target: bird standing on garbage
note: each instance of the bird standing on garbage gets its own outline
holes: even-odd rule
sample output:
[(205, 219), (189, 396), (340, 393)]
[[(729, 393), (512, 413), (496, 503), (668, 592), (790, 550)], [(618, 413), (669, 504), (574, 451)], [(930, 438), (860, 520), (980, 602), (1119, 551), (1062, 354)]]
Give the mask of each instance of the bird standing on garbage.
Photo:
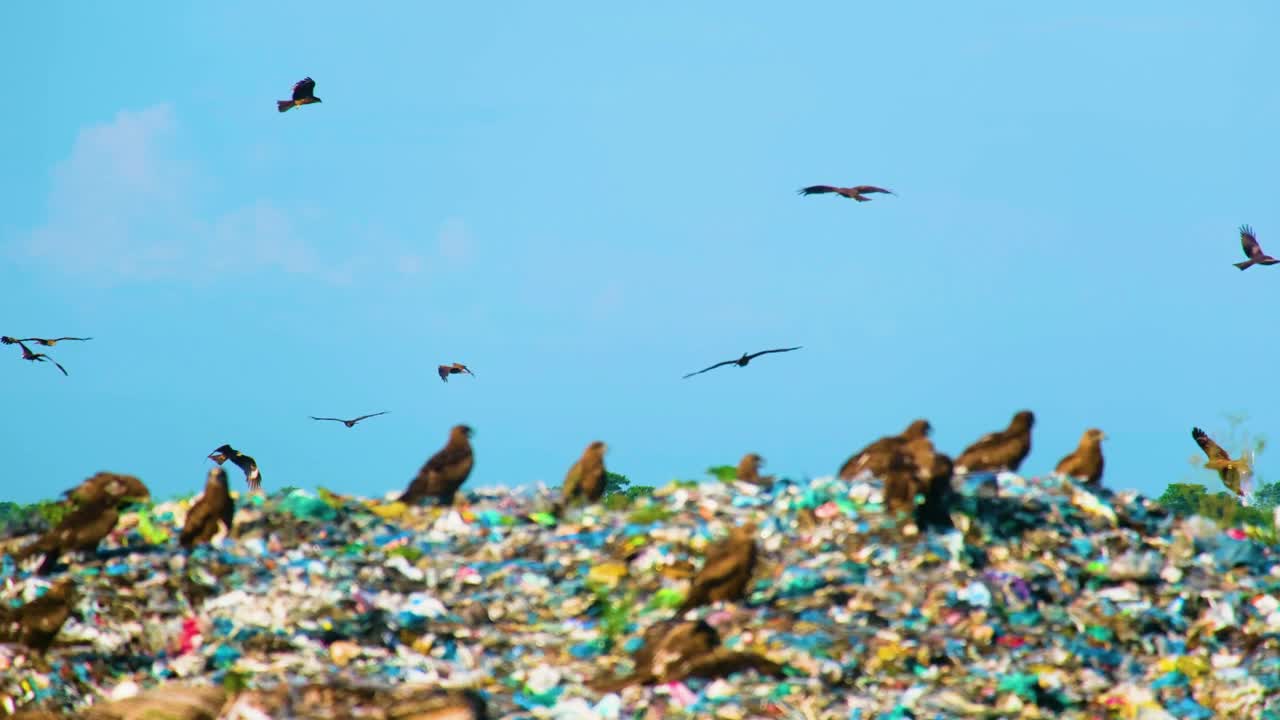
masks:
[(149, 497), (149, 489), (136, 477), (105, 472), (98, 472), (74, 488), (65, 491), (61, 494), (73, 505), (85, 505), (100, 502), (113, 496), (136, 497)]
[(1031, 450), (1031, 433), (1034, 422), (1034, 414), (1028, 410), (1023, 410), (1016, 413), (1006, 429), (984, 435), (977, 441), (964, 450), (955, 460), (955, 472), (960, 473), (1009, 471), (1015, 473)]
[(1076, 449), (1066, 456), (1062, 458), (1055, 468), (1055, 472), (1068, 476), (1082, 478), (1087, 485), (1095, 486), (1099, 485), (1104, 469), (1104, 461), (1101, 444), (1107, 437), (1100, 429), (1090, 428), (1084, 432)]
[(916, 472), (916, 492), (923, 492), (923, 501), (915, 507), (915, 524), (922, 530), (929, 529), (946, 530), (954, 527), (950, 514), (955, 495), (953, 484), (953, 460), (948, 456), (938, 452), (928, 437), (917, 437), (904, 444), (901, 450), (909, 455)]
[(44, 594), (25, 604), (13, 609), (0, 602), (0, 640), (8, 642), (19, 642), (28, 648), (39, 653), (47, 652), (63, 625), (72, 614), (77, 595), (73, 578), (65, 577), (52, 584)]
[(219, 465), (229, 460), (244, 472), (250, 492), (261, 490), (262, 475), (254, 458), (233, 448), (228, 444), (223, 444), (207, 456)]
[(933, 429), (926, 419), (916, 419), (901, 434), (881, 437), (852, 455), (841, 468), (837, 476), (843, 479), (850, 479), (866, 471), (879, 478), (888, 472), (894, 457), (900, 450), (902, 445), (918, 438), (927, 438)]
[(74, 508), (64, 516), (59, 524), (34, 542), (18, 552), (16, 559), (21, 560), (41, 553), (45, 557), (37, 572), (43, 575), (52, 569), (62, 554), (70, 552), (95, 552), (99, 544), (114, 528), (119, 518), (121, 508), (130, 503), (150, 501), (150, 493), (138, 478), (107, 473), (98, 474), (110, 476), (92, 487), (99, 488), (86, 496), (87, 502), (75, 502)]
[(708, 548), (703, 565), (693, 578), (686, 599), (677, 611), (678, 616), (699, 606), (721, 601), (736, 601), (745, 598), (747, 589), (758, 562), (759, 552), (755, 537), (757, 529), (756, 522), (748, 522), (731, 530), (728, 536)]
[(565, 478), (562, 488), (562, 503), (566, 505), (581, 499), (591, 502), (598, 502), (604, 494), (607, 476), (604, 459), (608, 447), (601, 441), (592, 441), (584, 451), (582, 455), (570, 468)]
[(742, 457), (736, 469), (736, 480), (752, 484), (768, 489), (772, 487), (775, 478), (771, 476), (761, 476), (760, 469), (766, 460), (758, 454), (750, 451)]
[(474, 454), (469, 440), (474, 431), (466, 425), (459, 424), (452, 428), (446, 445), (426, 462), (398, 500), (408, 504), (418, 503), (428, 497), (436, 497), (442, 505), (451, 506), (458, 490), (468, 477), (474, 464)]
[(779, 678), (784, 676), (781, 665), (755, 653), (732, 651), (722, 647), (718, 632), (708, 622), (700, 621), (663, 621), (652, 626), (643, 634), (643, 643), (634, 656), (634, 671), (627, 676), (598, 678), (590, 684), (598, 692), (614, 692), (631, 685), (657, 685), (681, 681), (690, 678), (722, 678), (736, 672), (752, 669), (763, 675)]
[(199, 544), (207, 543), (217, 535), (220, 525), (229, 535), (232, 529), (235, 509), (234, 504), (230, 496), (227, 473), (221, 466), (217, 465), (209, 470), (203, 495), (190, 507), (180, 537), (181, 546), (189, 549)]
[(1248, 458), (1243, 456), (1238, 459), (1232, 459), (1224, 449), (1210, 438), (1204, 431), (1197, 427), (1193, 427), (1192, 436), (1208, 458), (1203, 467), (1216, 471), (1224, 485), (1233, 493), (1239, 497), (1245, 497), (1245, 481), (1252, 473), (1251, 464)]

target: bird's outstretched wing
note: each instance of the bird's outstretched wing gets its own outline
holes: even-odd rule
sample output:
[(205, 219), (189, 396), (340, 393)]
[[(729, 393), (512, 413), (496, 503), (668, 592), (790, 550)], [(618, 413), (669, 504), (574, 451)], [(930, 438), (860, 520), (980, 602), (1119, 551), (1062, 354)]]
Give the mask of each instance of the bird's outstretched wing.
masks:
[(296, 83), (293, 89), (292, 96), (293, 101), (313, 97), (316, 82), (308, 76), (302, 80)]
[(1192, 434), (1197, 443), (1204, 452), (1210, 461), (1219, 460), (1229, 460), (1229, 457), (1225, 450), (1208, 436), (1204, 431), (1197, 427), (1193, 427)]
[(693, 376), (704, 373), (722, 366), (735, 364), (738, 360), (726, 360), (728, 361), (723, 361), (698, 371), (684, 375), (682, 379), (686, 379)]
[(8, 336), (0, 336), (0, 344), (4, 344), (6, 345), (13, 344), (18, 342), (18, 340), (12, 337)]
[(1246, 257), (1253, 259), (1257, 259), (1263, 256), (1264, 254), (1254, 233), (1249, 225), (1242, 225), (1240, 229), (1242, 248)]
[(61, 371), (64, 376), (68, 376), (68, 373), (63, 366), (62, 366), (56, 361), (51, 358), (45, 357), (46, 359), (57, 367)]
[(798, 191), (798, 194), (806, 196), (813, 194), (821, 194), (826, 193), (839, 192), (840, 188), (834, 186), (824, 185), (815, 185), (803, 188)]
[(793, 351), (801, 348), (803, 346), (796, 346), (796, 347), (773, 349), (756, 352), (747, 356), (747, 360), (750, 360), (765, 354), (787, 352)]
[(448, 382), (448, 377), (451, 371), (451, 366), (440, 365), (438, 368), (438, 373), (443, 382)]
[(389, 413), (389, 411), (382, 411), (380, 412), (364, 415), (353, 419), (349, 422), (356, 423), (365, 419)]
[(873, 193), (896, 194), (891, 190), (869, 185), (861, 185), (853, 188), (854, 192), (859, 194), (868, 193)]
[(319, 421), (326, 421), (346, 422), (343, 420), (338, 418), (309, 416), (311, 419)]

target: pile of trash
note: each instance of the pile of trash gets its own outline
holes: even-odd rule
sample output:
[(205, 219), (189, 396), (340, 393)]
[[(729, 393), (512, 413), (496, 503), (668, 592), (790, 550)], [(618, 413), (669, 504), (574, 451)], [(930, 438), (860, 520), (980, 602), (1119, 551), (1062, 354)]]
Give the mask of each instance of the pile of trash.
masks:
[[(1136, 493), (1090, 492), (1070, 480), (1000, 475), (966, 478), (951, 512), (956, 529), (937, 533), (886, 512), (877, 480), (781, 480), (769, 489), (737, 482), (675, 483), (626, 504), (602, 503), (551, 515), (547, 489), (465, 491), (453, 508), (408, 508), (396, 502), (293, 490), (238, 498), (235, 533), (185, 553), (175, 542), (191, 500), (178, 500), (127, 513), (94, 557), (73, 556), (45, 577), (6, 556), (0, 561), (0, 605), (19, 606), (70, 576), (78, 589), (75, 611), (43, 656), (15, 644), (0, 646), (0, 714), (39, 710), (97, 717), (131, 717), (126, 704), (195, 692), (204, 709), (172, 717), (351, 717), (361, 702), (371, 717), (714, 718), (1280, 718), (1280, 549), (1273, 534), (1221, 529), (1203, 518), (1178, 519)], [(709, 545), (750, 521), (756, 523), (760, 560), (744, 602), (704, 605), (685, 614), (714, 626), (724, 647), (759, 654), (781, 668), (777, 676), (754, 671), (600, 691), (596, 682), (630, 670), (646, 629), (674, 618)], [(23, 545), (31, 536), (0, 539), (0, 553)]]

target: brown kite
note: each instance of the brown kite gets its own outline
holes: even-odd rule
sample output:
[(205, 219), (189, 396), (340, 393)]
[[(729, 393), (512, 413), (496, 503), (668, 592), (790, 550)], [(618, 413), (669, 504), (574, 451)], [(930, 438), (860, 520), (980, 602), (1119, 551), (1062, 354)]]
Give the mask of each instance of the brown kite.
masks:
[(746, 367), (751, 360), (766, 354), (788, 352), (800, 349), (802, 346), (774, 349), (756, 352), (751, 354), (745, 353), (738, 359), (723, 361), (698, 371), (684, 375), (682, 379), (686, 379), (695, 375), (704, 373), (723, 366), (731, 365), (735, 365), (739, 367)]
[(315, 81), (307, 77), (295, 84), (293, 88), (291, 100), (285, 100), (277, 101), (278, 111), (282, 113), (287, 111), (295, 107), (299, 107), (303, 105), (322, 102), (320, 98), (314, 96)]
[(1055, 468), (1055, 472), (1068, 476), (1083, 478), (1086, 484), (1097, 487), (1103, 474), (1104, 468), (1104, 461), (1101, 444), (1107, 437), (1100, 429), (1090, 428), (1084, 432), (1076, 449), (1061, 460)]
[(804, 196), (815, 194), (835, 193), (847, 198), (862, 202), (868, 202), (872, 199), (864, 196), (865, 194), (878, 193), (897, 195), (893, 191), (875, 186), (864, 185), (849, 187), (840, 187), (825, 185), (816, 185), (803, 188), (797, 192)]
[(1243, 456), (1238, 459), (1231, 459), (1225, 450), (1208, 436), (1204, 431), (1197, 427), (1193, 427), (1192, 436), (1208, 458), (1204, 468), (1217, 471), (1221, 480), (1226, 487), (1239, 497), (1244, 497), (1243, 481), (1251, 475), (1252, 470), (1248, 459)]
[(442, 365), (438, 366), (438, 373), (443, 381), (447, 383), (449, 375), (464, 373), (474, 376), (476, 375), (464, 365), (456, 362), (449, 365)]
[(1034, 424), (1034, 415), (1029, 409), (1017, 412), (1006, 429), (985, 435), (966, 449), (955, 460), (956, 473), (964, 473), (1007, 470), (1015, 473), (1031, 450), (1031, 431)]
[(373, 417), (389, 413), (389, 411), (382, 411), (375, 413), (369, 414), (357, 417), (353, 419), (346, 420), (338, 418), (309, 416), (311, 419), (319, 421), (335, 421), (344, 424), (347, 428), (351, 428), (361, 421)]
[(443, 506), (452, 505), (457, 491), (466, 480), (474, 464), (474, 455), (469, 439), (473, 433), (470, 427), (461, 424), (453, 427), (445, 447), (430, 458), (422, 467), (417, 475), (399, 498), (400, 503), (415, 504), (428, 497), (436, 497)]
[(1248, 225), (1240, 226), (1241, 243), (1244, 253), (1248, 260), (1233, 264), (1242, 271), (1256, 264), (1261, 265), (1272, 265), (1280, 263), (1276, 258), (1264, 253), (1252, 230)]

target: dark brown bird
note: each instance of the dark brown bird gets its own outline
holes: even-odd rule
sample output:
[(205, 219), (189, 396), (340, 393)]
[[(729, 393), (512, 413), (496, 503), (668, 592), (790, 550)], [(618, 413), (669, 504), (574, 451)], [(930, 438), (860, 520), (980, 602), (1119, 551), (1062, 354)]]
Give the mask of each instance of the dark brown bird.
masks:
[(1193, 427), (1192, 436), (1208, 458), (1203, 467), (1216, 471), (1224, 485), (1235, 494), (1242, 498), (1244, 494), (1243, 481), (1252, 474), (1251, 464), (1245, 455), (1238, 459), (1232, 459), (1225, 450), (1208, 436), (1204, 431), (1197, 427)]
[(562, 489), (562, 503), (566, 505), (580, 499), (585, 499), (589, 502), (597, 502), (603, 496), (606, 484), (607, 474), (604, 462), (604, 455), (607, 450), (606, 444), (601, 441), (592, 441), (584, 451), (582, 455), (570, 468), (565, 478)]
[(405, 503), (418, 503), (428, 497), (436, 497), (443, 506), (451, 505), (458, 490), (468, 477), (474, 463), (474, 455), (469, 439), (473, 433), (470, 427), (461, 424), (453, 427), (446, 445), (426, 462), (398, 500)]
[(962, 452), (955, 462), (956, 473), (965, 473), (1008, 470), (1015, 473), (1031, 450), (1031, 432), (1034, 422), (1034, 415), (1031, 411), (1023, 410), (1014, 415), (1008, 427), (1004, 430), (985, 435)]
[(10, 642), (17, 641), (39, 654), (47, 651), (63, 625), (72, 614), (77, 595), (72, 577), (65, 577), (51, 585), (43, 595), (17, 608), (0, 603), (0, 639)]
[(1280, 263), (1277, 259), (1263, 252), (1252, 230), (1248, 225), (1240, 226), (1241, 243), (1244, 253), (1248, 260), (1233, 264), (1242, 271), (1256, 264), (1261, 265), (1272, 265)]
[(763, 487), (767, 489), (772, 487), (775, 480), (774, 476), (761, 476), (760, 469), (765, 463), (765, 459), (756, 453), (747, 453), (740, 461), (736, 469), (736, 480), (749, 483)]
[(476, 375), (463, 364), (455, 362), (450, 365), (442, 365), (438, 366), (438, 373), (443, 381), (447, 383), (449, 375), (464, 373), (474, 376)]
[(294, 107), (299, 107), (303, 105), (322, 102), (320, 98), (314, 96), (315, 81), (308, 76), (294, 85), (291, 100), (285, 100), (277, 101), (278, 111), (282, 113), (287, 111)]
[(189, 509), (180, 537), (180, 545), (189, 549), (199, 544), (207, 543), (215, 537), (222, 526), (228, 534), (232, 531), (235, 508), (229, 492), (227, 472), (219, 465), (210, 469), (203, 494)]
[(18, 344), (22, 352), (22, 359), (34, 362), (49, 362), (53, 364), (66, 376), (68, 374), (64, 367), (54, 360), (48, 355), (44, 353), (37, 353), (30, 350), (22, 341), (6, 337), (7, 340), (12, 341), (4, 344)]
[(323, 421), (335, 421), (344, 424), (347, 428), (351, 428), (361, 421), (373, 417), (390, 413), (388, 410), (375, 413), (369, 414), (348, 420), (330, 417), (320, 417), (310, 416), (312, 420)]
[(63, 337), (47, 339), (45, 338), (24, 338), (18, 339), (6, 336), (0, 337), (0, 343), (7, 344), (11, 344), (21, 342), (32, 342), (45, 347), (54, 347), (58, 341), (86, 341), (94, 339), (90, 337)]
[(738, 359), (720, 362), (701, 370), (683, 376), (684, 379), (727, 365), (736, 365), (739, 367), (746, 367), (751, 360), (764, 354), (788, 352), (800, 349), (802, 346), (767, 350), (749, 354), (745, 353)]
[(1095, 486), (1100, 482), (1104, 469), (1104, 460), (1101, 444), (1107, 437), (1100, 429), (1092, 428), (1086, 430), (1082, 436), (1076, 449), (1061, 460), (1054, 470), (1058, 473), (1069, 476), (1083, 478), (1088, 485)]
[(904, 446), (899, 446), (890, 451), (887, 470), (882, 476), (885, 508), (892, 514), (913, 512), (915, 508), (915, 497), (922, 483), (918, 479), (917, 467), (912, 456)]
[(75, 505), (83, 505), (95, 503), (115, 497), (143, 498), (149, 496), (149, 489), (137, 477), (104, 472), (98, 472), (74, 488), (65, 491), (61, 494)]
[(938, 452), (929, 438), (921, 436), (904, 443), (902, 449), (910, 458), (916, 472), (917, 492), (923, 489), (924, 501), (915, 507), (915, 522), (919, 528), (945, 530), (954, 527), (950, 514), (955, 495), (952, 483), (953, 475), (953, 463), (950, 457)]
[(843, 479), (850, 479), (868, 470), (873, 476), (882, 477), (888, 472), (893, 461), (893, 457), (905, 443), (918, 438), (927, 438), (933, 429), (927, 420), (917, 418), (901, 434), (881, 437), (850, 457), (841, 468), (837, 476)]
[[(62, 554), (70, 552), (95, 552), (100, 543), (114, 528), (119, 518), (121, 507), (129, 503), (150, 501), (150, 494), (138, 478), (104, 473), (98, 474), (112, 476), (99, 484), (91, 485), (95, 490), (84, 492), (88, 502), (77, 503), (56, 526), (34, 542), (18, 552), (17, 559), (21, 560), (39, 554), (45, 557), (37, 572), (43, 574), (50, 571)], [(140, 495), (136, 493), (139, 486), (144, 492)]]
[(733, 529), (728, 536), (708, 548), (702, 567), (694, 576), (687, 596), (678, 610), (677, 615), (700, 606), (721, 601), (735, 601), (743, 599), (758, 562), (759, 553), (755, 538), (757, 529), (756, 523), (749, 522)]
[(251, 491), (257, 491), (261, 489), (262, 475), (254, 458), (234, 449), (228, 444), (224, 444), (215, 449), (208, 457), (219, 465), (229, 460), (244, 472), (248, 486)]
[(816, 185), (803, 188), (797, 192), (804, 196), (815, 194), (835, 193), (858, 202), (866, 202), (872, 199), (863, 195), (874, 193), (897, 194), (890, 190), (874, 186), (864, 185), (849, 187), (839, 187), (827, 185)]
[(665, 621), (653, 625), (644, 633), (642, 646), (634, 654), (635, 669), (630, 675), (619, 677), (601, 677), (591, 684), (599, 692), (613, 692), (634, 684), (654, 685), (680, 681), (693, 677), (711, 679), (750, 669), (777, 678), (783, 677), (782, 666), (754, 653), (734, 652), (721, 647), (719, 633), (705, 621)]

